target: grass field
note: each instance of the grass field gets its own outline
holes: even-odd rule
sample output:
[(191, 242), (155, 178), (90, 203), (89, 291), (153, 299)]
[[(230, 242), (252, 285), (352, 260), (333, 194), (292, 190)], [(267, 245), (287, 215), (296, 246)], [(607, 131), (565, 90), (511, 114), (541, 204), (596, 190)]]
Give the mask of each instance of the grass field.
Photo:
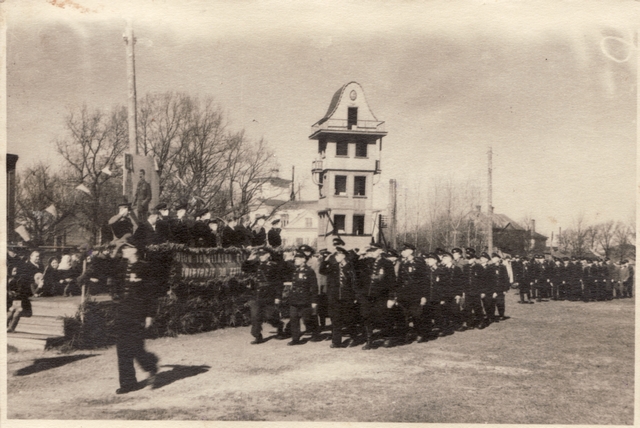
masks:
[[(327, 341), (289, 348), (284, 341), (270, 340), (262, 345), (252, 346), (248, 327), (222, 330), (196, 335), (147, 341), (147, 348), (160, 356), (162, 366), (155, 386), (125, 395), (113, 394), (118, 385), (115, 348), (61, 354), (55, 351), (8, 352), (8, 418), (51, 419), (151, 419), (222, 420), (402, 422), (568, 424), (633, 424), (634, 382), (634, 300), (628, 299), (605, 302), (547, 302), (518, 306), (512, 291), (507, 298), (507, 313), (511, 318), (482, 330), (466, 331), (426, 343), (364, 351), (358, 348), (330, 349)], [(141, 381), (147, 374), (139, 372)]]

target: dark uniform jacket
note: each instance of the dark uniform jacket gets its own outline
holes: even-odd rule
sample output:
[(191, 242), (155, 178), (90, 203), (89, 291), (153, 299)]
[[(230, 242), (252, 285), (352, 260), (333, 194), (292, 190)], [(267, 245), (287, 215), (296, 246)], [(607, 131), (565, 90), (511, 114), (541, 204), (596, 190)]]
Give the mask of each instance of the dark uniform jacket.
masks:
[(293, 274), (291, 290), (289, 294), (289, 304), (292, 306), (309, 306), (313, 303), (317, 303), (318, 299), (318, 294), (317, 279), (315, 273), (311, 267), (305, 264), (297, 266)]
[(321, 262), (319, 270), (320, 273), (327, 276), (327, 297), (330, 305), (337, 302), (344, 301), (353, 303), (356, 298), (356, 293), (355, 289), (356, 283), (356, 275), (352, 265), (347, 260), (343, 266), (331, 258)]
[(264, 227), (261, 227), (257, 230), (251, 230), (252, 236), (252, 246), (263, 246), (266, 244), (267, 240), (267, 235)]
[(187, 245), (190, 245), (192, 239), (191, 235), (191, 231), (190, 222), (184, 218), (180, 219), (174, 218), (169, 220), (170, 228), (170, 234), (173, 241), (175, 243)]
[(268, 244), (273, 247), (278, 247), (282, 245), (282, 240), (280, 235), (281, 233), (281, 229), (279, 228), (273, 228), (268, 231), (267, 236)]
[(144, 261), (138, 261), (132, 264), (122, 261), (117, 267), (121, 272), (121, 280), (115, 282), (116, 288), (114, 295), (114, 300), (118, 303), (117, 318), (121, 321), (134, 320), (138, 320), (154, 316), (157, 310), (157, 300), (153, 284), (150, 280), (150, 267), (148, 263)]
[(211, 243), (211, 236), (212, 232), (207, 223), (199, 220), (194, 222), (191, 228), (191, 237), (193, 241), (193, 245), (200, 248), (205, 247), (209, 247)]
[(358, 299), (388, 299), (390, 290), (391, 292), (395, 286), (395, 275), (393, 263), (384, 257), (380, 257), (374, 260), (368, 259), (364, 265), (360, 279), (358, 294)]
[(506, 268), (503, 264), (492, 264), (488, 266), (487, 274), (489, 281), (488, 293), (500, 293), (505, 292), (509, 290), (509, 281), (508, 272)]
[(133, 224), (132, 220), (128, 217), (124, 217), (111, 224), (112, 233), (116, 239), (122, 238), (126, 234), (133, 234)]
[(427, 282), (428, 292), (426, 297), (428, 302), (440, 302), (443, 298), (439, 284), (438, 272), (438, 268), (435, 266), (427, 266)]
[(280, 270), (277, 263), (270, 261), (262, 262), (258, 260), (246, 260), (242, 266), (242, 271), (253, 275), (254, 279), (252, 286), (252, 296), (258, 303), (266, 305), (273, 305), (276, 299), (282, 299), (283, 284)]
[(437, 286), (440, 291), (441, 300), (448, 300), (453, 299), (456, 295), (461, 296), (463, 292), (464, 284), (464, 278), (462, 270), (458, 267), (453, 265), (449, 267), (442, 265), (438, 267), (436, 272), (438, 277), (437, 280)]
[(477, 268), (480, 266), (476, 263), (467, 263), (464, 267), (463, 272), (464, 282), (464, 286), (463, 290), (466, 296), (480, 296), (480, 277), (481, 271)]
[(427, 297), (428, 293), (427, 264), (421, 259), (415, 258), (411, 260), (402, 259), (399, 266), (397, 281), (397, 286), (395, 290), (395, 296), (399, 301), (414, 304), (418, 304), (422, 297)]

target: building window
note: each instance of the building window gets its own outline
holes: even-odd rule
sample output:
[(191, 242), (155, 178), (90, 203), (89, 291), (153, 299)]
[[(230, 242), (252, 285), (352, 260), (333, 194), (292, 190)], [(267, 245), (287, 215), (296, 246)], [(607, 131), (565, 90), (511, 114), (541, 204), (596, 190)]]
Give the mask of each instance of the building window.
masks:
[(346, 141), (338, 141), (336, 144), (336, 156), (348, 156), (348, 142)]
[(335, 195), (347, 196), (346, 190), (347, 188), (347, 177), (342, 175), (336, 175), (335, 178)]
[(289, 215), (287, 214), (280, 214), (281, 222), (280, 224), (282, 229), (288, 225)]
[(363, 141), (360, 141), (356, 142), (356, 151), (355, 156), (358, 157), (362, 157), (366, 158), (367, 156), (367, 150), (368, 146), (367, 142)]
[(354, 215), (353, 218), (353, 234), (356, 235), (364, 235), (364, 224), (365, 216), (363, 215)]
[(334, 226), (335, 230), (339, 233), (345, 233), (345, 222), (346, 216), (344, 215), (334, 215), (334, 220), (333, 218)]
[(366, 176), (355, 176), (354, 179), (354, 196), (366, 196)]
[(312, 218), (305, 218), (305, 227), (308, 228), (312, 228), (313, 226)]
[(357, 127), (358, 113), (358, 108), (356, 107), (349, 107), (348, 110), (348, 129), (353, 129), (354, 125), (355, 126)]
[(322, 154), (325, 153), (327, 145), (327, 141), (325, 137), (321, 137), (318, 141), (318, 153)]

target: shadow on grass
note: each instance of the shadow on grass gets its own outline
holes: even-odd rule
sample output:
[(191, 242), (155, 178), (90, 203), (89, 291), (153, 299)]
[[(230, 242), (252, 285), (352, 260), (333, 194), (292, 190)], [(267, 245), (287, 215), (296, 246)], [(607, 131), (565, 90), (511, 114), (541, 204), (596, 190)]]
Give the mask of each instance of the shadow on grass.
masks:
[(194, 366), (174, 365), (164, 365), (161, 367), (171, 367), (171, 371), (160, 372), (157, 374), (153, 384), (152, 389), (158, 389), (168, 385), (179, 380), (205, 373), (212, 367), (205, 365)]
[(73, 362), (96, 356), (97, 355), (83, 354), (71, 355), (56, 357), (35, 359), (32, 365), (17, 370), (14, 374), (16, 376), (24, 376), (55, 368), (60, 367)]

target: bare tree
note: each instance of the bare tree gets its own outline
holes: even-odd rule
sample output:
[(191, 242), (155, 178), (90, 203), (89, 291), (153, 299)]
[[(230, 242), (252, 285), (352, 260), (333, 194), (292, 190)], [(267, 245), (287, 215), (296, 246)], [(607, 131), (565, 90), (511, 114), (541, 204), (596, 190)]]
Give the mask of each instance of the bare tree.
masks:
[(633, 228), (629, 225), (623, 222), (618, 222), (615, 226), (614, 232), (613, 232), (617, 245), (619, 249), (619, 257), (621, 261), (626, 258), (628, 254), (636, 255), (633, 252), (633, 247), (631, 239), (632, 236), (635, 235), (635, 228)]
[(584, 214), (582, 213), (573, 219), (572, 227), (566, 230), (561, 237), (562, 245), (566, 247), (573, 255), (578, 256), (585, 255), (588, 249), (587, 246), (587, 230), (584, 219)]
[(85, 104), (80, 110), (69, 113), (66, 119), (67, 138), (56, 142), (58, 152), (66, 162), (69, 174), (75, 185), (84, 184), (91, 193), (85, 197), (86, 202), (78, 204), (77, 209), (82, 226), (91, 232), (91, 243), (97, 243), (100, 229), (113, 213), (118, 197), (121, 193), (122, 163), (123, 154), (128, 145), (127, 113), (125, 107), (115, 107), (109, 113), (98, 110), (90, 111)]
[[(52, 172), (51, 166), (44, 163), (40, 163), (28, 168), (21, 173), (17, 175), (16, 185), (17, 191), (16, 197), (17, 203), (17, 221), (25, 227), (31, 236), (35, 245), (54, 244), (53, 240), (57, 233), (61, 232), (60, 225), (67, 217), (73, 214), (75, 207), (73, 189), (66, 185), (65, 179), (59, 174)], [(53, 208), (48, 210), (49, 206)]]
[(604, 253), (605, 257), (610, 257), (613, 245), (615, 232), (616, 227), (614, 221), (608, 221), (597, 225), (595, 228), (597, 231), (597, 241)]

